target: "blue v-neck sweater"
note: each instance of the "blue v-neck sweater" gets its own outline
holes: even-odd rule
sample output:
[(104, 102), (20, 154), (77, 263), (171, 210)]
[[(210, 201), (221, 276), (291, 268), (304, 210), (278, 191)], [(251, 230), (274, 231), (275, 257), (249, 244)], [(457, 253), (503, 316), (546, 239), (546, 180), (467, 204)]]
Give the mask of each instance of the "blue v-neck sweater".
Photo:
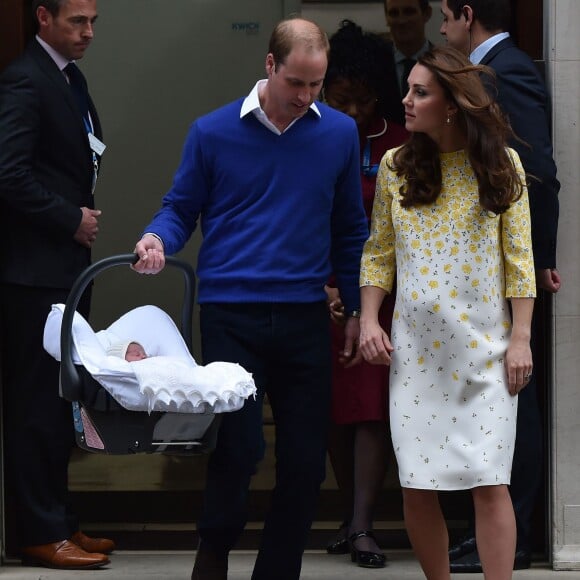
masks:
[(200, 248), (197, 267), (199, 303), (285, 302), (302, 303), (325, 300), (324, 285), (333, 271), (347, 310), (357, 309), (360, 303), (358, 278), (362, 248), (368, 234), (360, 187), (359, 143), (355, 124), (350, 118), (322, 104), (318, 104), (321, 117), (310, 111), (283, 134), (277, 135), (262, 125), (251, 113), (240, 119), (242, 98), (197, 120), (191, 127), (184, 146), (181, 163), (174, 177), (172, 188), (164, 197), (161, 208), (145, 231), (155, 233), (163, 240), (166, 253), (172, 254), (182, 249), (194, 230), (200, 216), (203, 240)]

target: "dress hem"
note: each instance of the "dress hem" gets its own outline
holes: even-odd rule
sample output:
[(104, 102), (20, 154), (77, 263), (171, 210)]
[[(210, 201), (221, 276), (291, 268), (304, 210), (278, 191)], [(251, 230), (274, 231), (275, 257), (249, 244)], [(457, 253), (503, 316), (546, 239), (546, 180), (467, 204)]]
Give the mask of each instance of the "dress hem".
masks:
[(479, 482), (473, 485), (467, 485), (459, 487), (440, 487), (442, 486), (434, 487), (431, 485), (427, 486), (415, 485), (407, 485), (400, 483), (402, 488), (425, 490), (426, 491), (463, 491), (473, 489), (479, 487), (483, 487), (503, 485), (509, 485), (511, 481), (507, 480), (509, 481)]

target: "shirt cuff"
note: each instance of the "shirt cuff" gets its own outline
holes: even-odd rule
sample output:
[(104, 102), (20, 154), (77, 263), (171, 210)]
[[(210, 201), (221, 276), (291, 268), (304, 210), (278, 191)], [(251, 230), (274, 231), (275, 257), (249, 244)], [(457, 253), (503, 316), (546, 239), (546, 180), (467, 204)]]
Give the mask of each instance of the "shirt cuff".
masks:
[(145, 232), (142, 237), (149, 235), (154, 237), (160, 242), (164, 249), (164, 243), (161, 237), (155, 233), (151, 232)]

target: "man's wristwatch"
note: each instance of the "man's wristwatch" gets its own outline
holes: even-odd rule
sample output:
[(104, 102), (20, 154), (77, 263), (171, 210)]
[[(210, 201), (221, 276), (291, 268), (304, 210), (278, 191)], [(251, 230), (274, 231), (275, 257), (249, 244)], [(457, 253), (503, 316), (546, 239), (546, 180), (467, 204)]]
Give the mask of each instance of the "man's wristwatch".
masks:
[(360, 318), (361, 314), (361, 311), (359, 310), (353, 310), (348, 313), (348, 317), (356, 318)]

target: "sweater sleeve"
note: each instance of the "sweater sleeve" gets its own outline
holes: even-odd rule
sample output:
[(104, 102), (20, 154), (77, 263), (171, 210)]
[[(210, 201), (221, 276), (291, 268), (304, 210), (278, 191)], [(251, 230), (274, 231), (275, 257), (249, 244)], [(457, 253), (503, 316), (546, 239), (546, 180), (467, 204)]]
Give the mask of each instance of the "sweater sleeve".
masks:
[(353, 122), (351, 136), (351, 143), (345, 163), (345, 167), (336, 185), (335, 196), (332, 215), (332, 236), (331, 257), (332, 269), (335, 274), (338, 288), (347, 312), (360, 309), (359, 275), (360, 269), (360, 262), (363, 246), (368, 236), (368, 225), (362, 201), (360, 173), (360, 159), (358, 135), (356, 128)]
[(204, 163), (199, 127), (195, 122), (189, 132), (184, 145), (181, 162), (174, 176), (172, 186), (168, 193), (163, 197), (161, 209), (156, 213), (151, 223), (145, 228), (143, 232), (156, 234), (162, 239), (166, 254), (173, 254), (181, 250), (189, 239), (196, 227), (199, 214), (207, 199), (209, 190), (207, 173)]

